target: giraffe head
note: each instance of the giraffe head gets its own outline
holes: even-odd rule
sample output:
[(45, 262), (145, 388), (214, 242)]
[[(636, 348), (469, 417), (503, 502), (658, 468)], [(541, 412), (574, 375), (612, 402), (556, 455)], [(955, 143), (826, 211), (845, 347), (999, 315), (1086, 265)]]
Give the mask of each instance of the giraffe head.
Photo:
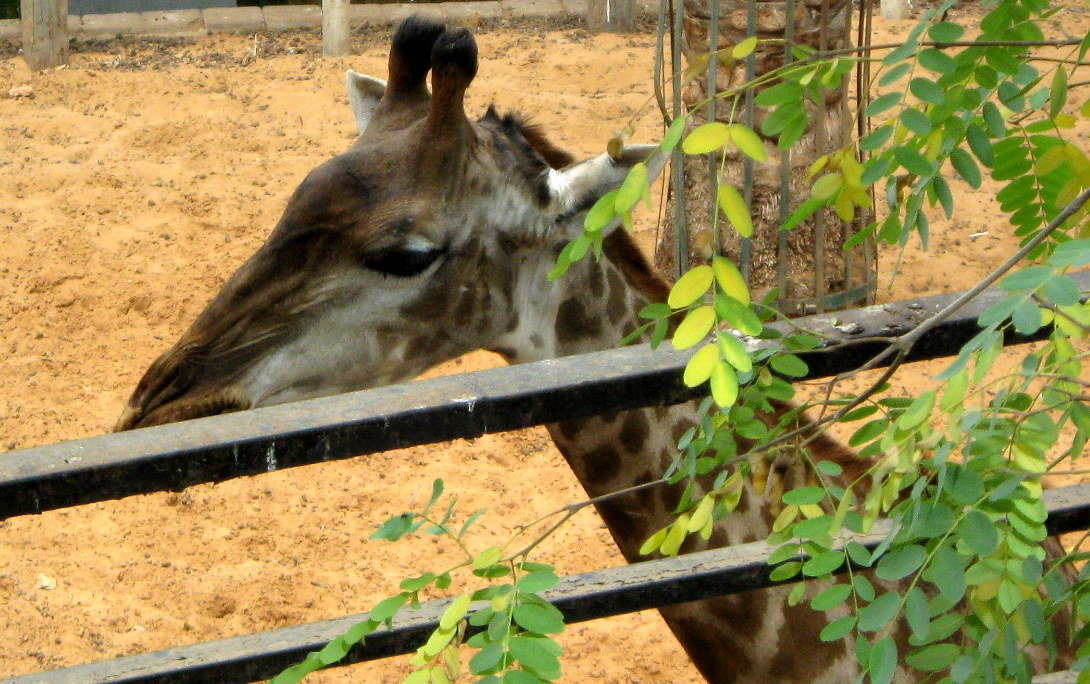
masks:
[[(582, 215), (598, 198), (621, 183), (631, 165), (647, 156), (647, 148), (631, 148), (619, 160), (603, 155), (577, 164), (517, 115), (500, 116), (491, 108), (475, 122), (466, 117), (463, 98), (477, 71), (477, 45), (468, 30), (414, 17), (401, 24), (391, 46), (388, 82), (348, 72), (350, 99), (361, 135), (351, 150), (316, 167), (295, 191), (269, 240), (238, 270), (177, 343), (150, 366), (131, 397), (116, 429), (129, 429), (378, 386), (409, 379), (433, 365), (478, 348), (492, 348), (519, 325), (519, 299), (532, 298), (533, 287), (547, 287), (545, 276), (559, 249), (581, 229)], [(424, 82), (431, 71), (431, 94)]]

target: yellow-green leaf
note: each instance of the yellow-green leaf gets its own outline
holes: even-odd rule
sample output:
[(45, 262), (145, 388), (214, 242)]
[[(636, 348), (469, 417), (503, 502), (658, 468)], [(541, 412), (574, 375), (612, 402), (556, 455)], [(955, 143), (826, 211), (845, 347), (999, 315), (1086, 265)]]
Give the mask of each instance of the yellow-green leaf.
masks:
[(687, 529), (689, 533), (697, 532), (704, 528), (707, 522), (711, 519), (715, 504), (715, 498), (707, 494), (700, 502), (692, 513)]
[(817, 180), (812, 187), (812, 196), (817, 199), (824, 200), (828, 200), (839, 191), (843, 183), (843, 177), (838, 173), (827, 173)]
[(686, 365), (683, 375), (683, 381), (687, 387), (696, 387), (709, 379), (715, 366), (719, 361), (719, 350), (715, 344), (709, 343), (703, 347), (692, 356)]
[(713, 369), (710, 380), (710, 386), (713, 399), (722, 408), (726, 409), (733, 405), (737, 399), (739, 390), (737, 376), (733, 366), (721, 360)]
[(726, 124), (721, 122), (711, 122), (699, 126), (686, 137), (682, 144), (682, 148), (685, 153), (692, 155), (705, 154), (721, 147), (729, 141), (729, 130)]
[(463, 594), (455, 599), (447, 608), (444, 612), (440, 620), (439, 625), (440, 629), (445, 630), (451, 629), (456, 626), (461, 619), (465, 616), (468, 611), (471, 600), (471, 594)]
[(1019, 467), (1028, 472), (1033, 473), (1043, 473), (1047, 468), (1044, 453), (1017, 442), (1012, 445), (1011, 450), (1012, 461)]
[(706, 337), (711, 330), (715, 322), (715, 313), (713, 307), (705, 305), (697, 308), (688, 313), (678, 326), (672, 339), (675, 349), (682, 350), (692, 347)]
[(434, 631), (424, 646), (422, 646), (418, 651), (428, 658), (432, 658), (439, 654), (441, 650), (449, 644), (453, 639), (457, 630), (453, 628), (447, 629), (439, 628)]
[(696, 79), (706, 70), (711, 58), (711, 53), (704, 53), (696, 56), (691, 60), (685, 68), (682, 75), (682, 87), (686, 86)]
[(659, 549), (671, 528), (665, 527), (656, 532), (644, 542), (639, 551), (639, 555), (648, 555)]
[(719, 186), (717, 196), (719, 206), (739, 234), (744, 237), (751, 237), (753, 233), (753, 226), (748, 208), (739, 192), (732, 186), (724, 184)]
[(621, 213), (630, 211), (639, 201), (646, 191), (648, 186), (648, 169), (645, 163), (639, 162), (632, 167), (615, 198), (615, 205), (616, 211)]
[(667, 303), (671, 308), (676, 309), (684, 308), (696, 302), (708, 291), (713, 279), (713, 272), (711, 267), (707, 265), (699, 265), (682, 275), (672, 288), (668, 296)]
[(736, 369), (740, 372), (748, 372), (752, 370), (752, 360), (742, 343), (733, 335), (729, 333), (720, 333), (717, 340), (719, 348), (719, 352), (720, 356), (731, 364)]
[(475, 569), (481, 569), (495, 564), (502, 557), (502, 550), (498, 547), (494, 546), (486, 549), (481, 552), (473, 559), (472, 564)]
[(750, 294), (744, 278), (738, 268), (726, 257), (715, 255), (711, 267), (720, 288), (728, 295), (748, 306), (751, 301)]
[(661, 553), (666, 556), (672, 556), (676, 555), (682, 543), (687, 535), (687, 529), (688, 521), (690, 516), (686, 513), (681, 515), (670, 528), (660, 548)]
[(756, 161), (761, 162), (767, 160), (767, 152), (764, 143), (756, 133), (751, 129), (741, 124), (731, 124), (729, 127), (730, 138), (742, 152)]
[(758, 40), (756, 36), (751, 36), (738, 43), (731, 51), (731, 55), (736, 59), (743, 59), (751, 54), (757, 46)]

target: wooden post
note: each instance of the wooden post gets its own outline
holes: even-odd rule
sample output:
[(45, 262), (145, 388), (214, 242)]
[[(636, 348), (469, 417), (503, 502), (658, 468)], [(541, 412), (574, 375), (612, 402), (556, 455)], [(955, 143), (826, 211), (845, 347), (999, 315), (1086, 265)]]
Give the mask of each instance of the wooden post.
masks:
[(348, 14), (349, 0), (322, 0), (322, 27), (323, 55), (331, 57), (340, 57), (348, 55), (350, 51), (349, 21)]
[(67, 25), (68, 0), (21, 0), (21, 28), (24, 57), (31, 70), (35, 71), (67, 64), (69, 60)]
[(618, 33), (635, 31), (636, 18), (636, 5), (635, 0), (588, 0), (587, 7), (587, 17), (588, 29), (591, 33), (610, 32)]

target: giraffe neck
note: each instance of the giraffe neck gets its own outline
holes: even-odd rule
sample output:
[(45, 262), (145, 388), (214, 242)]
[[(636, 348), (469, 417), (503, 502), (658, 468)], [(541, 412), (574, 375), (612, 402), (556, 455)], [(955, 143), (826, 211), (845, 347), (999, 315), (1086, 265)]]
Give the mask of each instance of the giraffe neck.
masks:
[[(804, 604), (787, 606), (785, 588), (774, 589), (678, 605), (660, 611), (698, 669), (712, 682), (763, 681), (848, 681), (856, 675), (855, 661), (846, 641), (824, 643), (817, 637), (822, 627), (842, 613), (818, 614)], [(516, 331), (497, 349), (513, 363), (614, 348), (642, 322), (637, 314), (647, 303), (666, 300), (668, 285), (656, 276), (628, 235), (618, 230), (607, 239), (601, 264), (585, 258), (551, 289), (552, 296), (542, 301), (527, 295), (530, 311), (522, 309)], [(674, 459), (680, 436), (696, 423), (697, 402), (674, 406), (648, 408), (557, 423), (548, 426), (551, 436), (590, 497), (596, 497), (662, 478)], [(652, 533), (672, 522), (685, 484), (649, 488), (607, 500), (596, 507), (628, 562), (640, 561), (639, 548)], [(708, 542), (693, 534), (682, 547), (682, 553), (764, 539), (771, 529), (772, 517), (766, 499), (747, 482), (736, 510), (718, 522)], [(851, 454), (831, 440), (817, 441), (811, 448), (825, 451), (822, 457), (848, 461)], [(785, 488), (800, 474), (794, 464), (785, 464), (782, 474)], [(809, 646), (800, 654), (798, 644)], [(791, 407), (778, 406), (777, 414)]]

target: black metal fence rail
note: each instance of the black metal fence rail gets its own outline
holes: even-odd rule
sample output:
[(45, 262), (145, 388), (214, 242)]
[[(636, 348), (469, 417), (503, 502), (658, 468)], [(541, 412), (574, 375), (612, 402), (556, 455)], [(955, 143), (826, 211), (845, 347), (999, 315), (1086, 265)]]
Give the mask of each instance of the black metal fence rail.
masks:
[[(565, 577), (545, 597), (562, 611), (568, 624), (762, 588), (778, 584), (768, 579), (771, 568), (766, 561), (772, 548), (762, 541)], [(185, 684), (203, 682), (249, 682), (270, 678), (369, 616), (360, 614), (329, 620), (17, 677), (9, 684), (85, 684), (96, 682), (135, 684)], [(341, 665), (408, 653), (421, 646), (436, 627), (449, 599), (424, 602), (417, 611), (402, 610), (393, 622), (393, 628), (380, 630), (352, 649)], [(1050, 514), (1046, 525), (1052, 535), (1090, 528), (1090, 483), (1047, 491), (1044, 498)], [(888, 525), (878, 524), (870, 534), (852, 537), (870, 548), (877, 547), (889, 532)]]
[[(7, 452), (0, 457), (0, 519), (156, 491), (176, 491), (198, 483), (214, 482), (296, 466), (530, 426), (560, 420), (683, 401), (693, 395), (680, 378), (691, 352), (677, 352), (665, 345), (655, 352), (640, 346), (452, 376), (167, 425)], [(955, 298), (955, 293), (796, 319), (794, 323), (845, 340), (895, 335), (909, 331)], [(1005, 294), (990, 290), (924, 337), (911, 352), (912, 361), (949, 356), (977, 332), (975, 317)], [(825, 377), (854, 368), (883, 347), (870, 341), (806, 355), (813, 377)], [(1083, 291), (1090, 290), (1090, 271), (1074, 275)], [(1037, 339), (1012, 336), (1008, 344)]]

